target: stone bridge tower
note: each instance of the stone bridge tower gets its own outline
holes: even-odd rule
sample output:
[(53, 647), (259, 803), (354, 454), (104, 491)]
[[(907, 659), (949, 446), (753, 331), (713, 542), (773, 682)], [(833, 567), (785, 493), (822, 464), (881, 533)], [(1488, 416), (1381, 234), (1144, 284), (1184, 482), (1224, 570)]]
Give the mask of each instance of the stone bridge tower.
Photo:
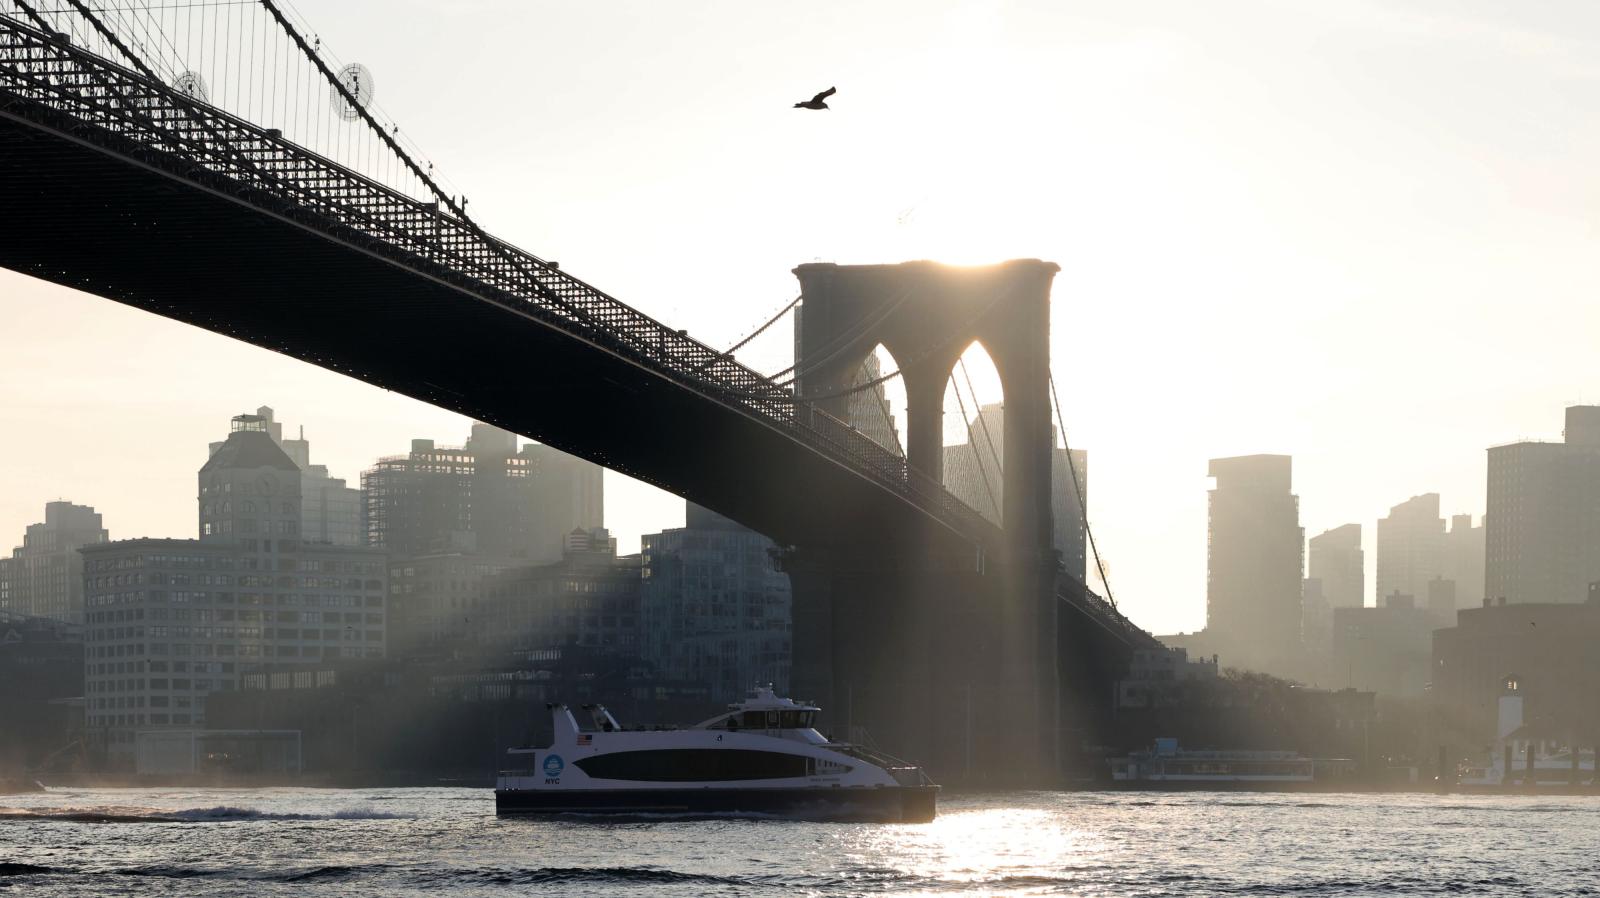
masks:
[(829, 544), (798, 546), (786, 562), (795, 590), (795, 693), (823, 702), (832, 727), (865, 730), (888, 750), (923, 760), (946, 780), (1034, 785), (1052, 781), (1058, 769), (1060, 713), (1056, 571), (1050, 496), (1053, 434), (1049, 388), (1050, 287), (1058, 265), (1036, 260), (1017, 260), (985, 267), (956, 267), (927, 262), (858, 266), (807, 264), (796, 269), (803, 296), (796, 337), (796, 391), (820, 409), (848, 421), (849, 390), (866, 357), (881, 343), (898, 365), (907, 395), (906, 454), (911, 477), (942, 488), (944, 395), (956, 362), (974, 342), (981, 343), (995, 364), (1004, 390), (1002, 550), (997, 557), (869, 557), (853, 547), (878, 543), (843, 520)]

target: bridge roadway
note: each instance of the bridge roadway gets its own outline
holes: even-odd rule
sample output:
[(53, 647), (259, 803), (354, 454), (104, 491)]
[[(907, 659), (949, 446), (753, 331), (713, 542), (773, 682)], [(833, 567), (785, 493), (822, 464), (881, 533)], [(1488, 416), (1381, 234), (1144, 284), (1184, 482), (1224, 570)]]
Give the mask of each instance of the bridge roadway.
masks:
[[(982, 572), (988, 559), (1005, 556), (1005, 534), (937, 485), (918, 481), (898, 458), (835, 419), (799, 405), (763, 376), (461, 220), (367, 180), (258, 127), (177, 93), (158, 81), (6, 17), (0, 19), (0, 266), (130, 305), (288, 355), (516, 432), (696, 501), (816, 558), (832, 552), (903, 559), (932, 571)], [(1150, 643), (1150, 638), (1080, 584), (1059, 590), (1073, 638), (1111, 645), (1117, 653)], [(895, 613), (907, 610), (907, 584), (939, 587), (936, 577), (903, 578)], [(926, 646), (914, 647), (924, 671), (937, 667)], [(237, 376), (236, 372), (194, 370), (193, 377)], [(869, 589), (851, 596), (856, 604), (875, 600)]]
[[(891, 547), (899, 534), (932, 533), (946, 551), (967, 557), (1000, 541), (999, 531), (934, 484), (914, 491), (902, 461), (820, 412), (805, 426), (785, 391), (767, 385), (772, 401), (760, 404), (763, 376), (737, 365), (738, 380), (718, 352), (610, 300), (655, 331), (644, 341), (619, 339), (606, 324), (549, 314), (552, 303), (515, 295), (466, 266), (427, 258), (433, 227), (462, 225), (405, 197), (386, 197), (417, 214), (401, 224), (423, 233), (418, 244), (379, 239), (350, 225), (354, 208), (382, 189), (315, 157), (270, 165), (284, 185), (253, 184), (208, 157), (144, 139), (148, 127), (104, 98), (87, 98), (53, 87), (28, 98), (13, 43), (31, 35), (14, 21), (0, 21), (0, 191), (7, 204), (0, 222), (0, 265), (224, 334), (504, 427), (712, 507), (786, 544), (836, 532), (841, 521)], [(217, 133), (258, 161), (297, 154), (266, 131), (217, 113), (195, 141), (213, 150)], [(140, 75), (71, 48), (52, 47), (54, 70), (81, 73), (85, 82), (143, 87)], [(314, 181), (319, 195), (347, 208), (319, 208), (295, 201), (295, 188)], [(548, 277), (577, 282), (541, 261), (504, 245), (498, 248)], [(169, 92), (150, 91), (136, 106), (170, 101)], [(162, 128), (190, 120), (175, 107)]]

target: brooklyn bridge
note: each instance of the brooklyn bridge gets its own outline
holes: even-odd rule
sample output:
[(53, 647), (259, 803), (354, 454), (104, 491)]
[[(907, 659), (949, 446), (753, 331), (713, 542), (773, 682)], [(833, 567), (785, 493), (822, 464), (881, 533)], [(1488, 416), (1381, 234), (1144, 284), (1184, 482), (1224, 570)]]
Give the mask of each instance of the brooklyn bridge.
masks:
[[(1052, 460), (1063, 429), (1050, 371), (1050, 303), (1055, 264), (1031, 259), (967, 269), (922, 262), (878, 266), (800, 265), (794, 366), (764, 374), (686, 332), (650, 318), (550, 261), (490, 235), (371, 101), (370, 75), (333, 57), (306, 23), (273, 0), (227, 4), (228, 26), (217, 27), (222, 4), (166, 5), (0, 0), (0, 266), (257, 345), (514, 431), (709, 507), (773, 538), (793, 585), (793, 692), (821, 703), (832, 726), (864, 726), (884, 749), (924, 761), (943, 781), (1044, 786), (1059, 779), (1066, 756), (1098, 739), (1109, 719), (1114, 683), (1134, 651), (1156, 644), (1060, 561), (1051, 506)], [(944, 486), (943, 393), (962, 354), (976, 342), (993, 357), (1006, 397), (997, 492), (986, 516)], [(904, 452), (851, 426), (851, 400), (893, 375), (903, 381), (907, 405)], [(881, 344), (899, 365), (888, 376), (861, 378), (862, 362)], [(662, 279), (690, 278), (706, 262), (658, 273)]]

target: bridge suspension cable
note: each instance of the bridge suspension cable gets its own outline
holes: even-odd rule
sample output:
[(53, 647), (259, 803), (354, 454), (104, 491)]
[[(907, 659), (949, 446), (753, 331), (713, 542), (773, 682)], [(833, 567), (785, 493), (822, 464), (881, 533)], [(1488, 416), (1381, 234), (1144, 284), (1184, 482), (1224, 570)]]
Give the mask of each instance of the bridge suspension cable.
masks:
[[(753, 417), (916, 504), (960, 534), (980, 542), (996, 538), (995, 528), (945, 490), (912, 477), (902, 453), (892, 453), (821, 409), (797, 408), (793, 396), (756, 371), (630, 307), (552, 265), (491, 236), (465, 218), (452, 215), (288, 135), (289, 120), (264, 117), (254, 122), (203, 98), (198, 85), (171, 84), (132, 62), (142, 55), (125, 41), (96, 37), (91, 51), (82, 35), (95, 30), (78, 11), (36, 18), (10, 14), (30, 0), (0, 0), (0, 82), (20, 133), (39, 133), (51, 140), (89, 139), (115, 163), (135, 161), (180, 187), (174, 194), (196, 204), (190, 194), (218, 192), (247, 209), (279, 216), (287, 232), (319, 236), (340, 253), (371, 253), (416, 276), (449, 282), (448, 286), (628, 360), (643, 370)], [(297, 96), (321, 101), (317, 118), (329, 119), (326, 77), (308, 65), (298, 65), (304, 75)], [(278, 38), (282, 59), (300, 59), (299, 50)], [(117, 296), (131, 304), (156, 302), (155, 296)], [(458, 398), (437, 401), (459, 407), (461, 394), (429, 384)], [(215, 26), (218, 16), (194, 21)], [(372, 136), (371, 128), (350, 131)]]
[[(902, 288), (891, 302), (869, 318), (863, 318), (846, 330), (836, 335), (822, 346), (814, 350), (815, 354), (802, 368), (797, 359), (795, 364), (768, 377), (778, 386), (783, 387), (790, 386), (800, 378), (813, 373), (853, 347), (866, 333), (888, 319), (911, 295), (910, 288)], [(778, 381), (786, 375), (790, 375), (786, 380)]]
[(798, 305), (804, 295), (798, 295), (775, 314), (751, 333), (725, 351), (724, 355), (731, 355), (755, 339), (780, 320)]
[(1059, 427), (1063, 445), (1067, 455), (1067, 463), (1072, 479), (1074, 491), (1077, 498), (1086, 534), (1100, 580), (1106, 592), (1106, 600), (1115, 611), (1117, 607), (1101, 556), (1098, 550), (1088, 515), (1086, 501), (1082, 489), (1081, 483), (1067, 438), (1063, 413), (1052, 371), (1049, 376), (1049, 386), (1057, 423)]
[(47, 33), (64, 35), (74, 45), (133, 68), (195, 101), (275, 130), (281, 136), (423, 203), (435, 203), (459, 216), (464, 214), (464, 198), (376, 100), (375, 81), (366, 68), (341, 61), (288, 0), (0, 0), (0, 13), (13, 9)]
[[(766, 378), (770, 384), (781, 389), (793, 386), (798, 379), (817, 370), (854, 346), (861, 336), (884, 320), (911, 296), (909, 289), (903, 289), (882, 313), (869, 320), (865, 319), (827, 343), (823, 348), (827, 350), (822, 357), (808, 361), (804, 369), (796, 371), (798, 364)], [(902, 360), (897, 369), (868, 382), (825, 393), (801, 396), (793, 392), (778, 395), (777, 400), (805, 404), (845, 397), (871, 388), (900, 376), (908, 365), (913, 366), (930, 357), (948, 344), (935, 342), (930, 344), (908, 362)], [(1005, 291), (996, 293), (992, 299), (974, 312), (959, 330), (965, 330), (980, 320), (1001, 301), (1017, 290), (1014, 285)], [(777, 379), (792, 372), (786, 381)]]

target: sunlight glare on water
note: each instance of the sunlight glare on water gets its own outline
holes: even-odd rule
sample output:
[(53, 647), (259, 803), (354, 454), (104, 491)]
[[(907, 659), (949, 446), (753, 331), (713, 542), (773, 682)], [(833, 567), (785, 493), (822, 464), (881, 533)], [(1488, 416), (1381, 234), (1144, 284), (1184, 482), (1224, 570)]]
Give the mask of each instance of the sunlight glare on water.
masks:
[(1040, 808), (1017, 807), (951, 810), (929, 825), (886, 827), (853, 831), (840, 841), (846, 844), (845, 858), (862, 866), (885, 861), (908, 881), (938, 882), (944, 888), (958, 884), (976, 888), (1002, 886), (1009, 879), (1034, 876), (1039, 870), (1072, 871), (1106, 847), (1094, 834), (1071, 825), (1070, 820)]
[(208, 896), (480, 896), (546, 894), (581, 896), (830, 895), (1155, 896), (1596, 895), (1593, 856), (1600, 806), (1596, 797), (1049, 792), (945, 796), (937, 821), (921, 825), (818, 824), (754, 818), (504, 819), (494, 816), (492, 792), (474, 789), (56, 790), (36, 795), (0, 796), (0, 896), (161, 895)]

